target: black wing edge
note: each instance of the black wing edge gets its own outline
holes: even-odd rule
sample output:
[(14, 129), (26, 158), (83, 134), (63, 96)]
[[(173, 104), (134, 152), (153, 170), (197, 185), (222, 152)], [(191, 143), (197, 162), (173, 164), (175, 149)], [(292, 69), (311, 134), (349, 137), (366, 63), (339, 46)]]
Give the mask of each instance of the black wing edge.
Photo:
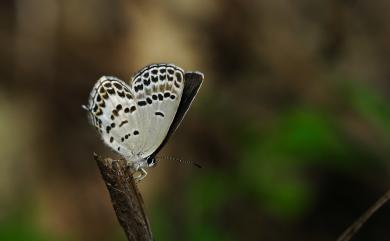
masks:
[(205, 76), (199, 72), (186, 72), (184, 75), (184, 86), (181, 100), (177, 111), (173, 121), (166, 136), (161, 144), (151, 156), (154, 157), (162, 148), (166, 143), (171, 135), (173, 134), (180, 124), (185, 115), (189, 108), (201, 85)]

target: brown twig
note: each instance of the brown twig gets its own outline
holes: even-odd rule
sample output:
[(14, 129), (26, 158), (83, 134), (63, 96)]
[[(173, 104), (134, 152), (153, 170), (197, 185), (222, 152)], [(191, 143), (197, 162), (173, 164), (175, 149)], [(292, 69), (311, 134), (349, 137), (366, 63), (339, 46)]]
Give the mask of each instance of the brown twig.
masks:
[(360, 217), (346, 230), (344, 232), (337, 240), (338, 241), (349, 241), (371, 216), (388, 201), (390, 200), (390, 188), (386, 193), (373, 204), (364, 214)]
[(152, 241), (153, 239), (149, 223), (146, 215), (145, 214), (142, 197), (135, 183), (132, 175), (125, 161), (121, 160), (114, 160), (107, 158), (103, 160), (96, 154), (94, 154), (94, 158), (98, 165), (102, 176), (109, 192), (116, 215), (120, 224), (124, 230), (129, 241)]

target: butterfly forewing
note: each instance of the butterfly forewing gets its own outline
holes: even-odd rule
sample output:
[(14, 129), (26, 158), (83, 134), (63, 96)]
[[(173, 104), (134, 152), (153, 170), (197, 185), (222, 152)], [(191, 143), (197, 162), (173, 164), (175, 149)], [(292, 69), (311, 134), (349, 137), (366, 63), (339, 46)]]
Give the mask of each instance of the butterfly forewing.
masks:
[(137, 112), (140, 128), (142, 131), (139, 136), (141, 155), (143, 157), (148, 157), (160, 146), (167, 134), (174, 118), (180, 102), (184, 85), (184, 74), (183, 70), (173, 65), (165, 64), (160, 64), (156, 65), (150, 65), (140, 71), (133, 77), (131, 87), (136, 99), (137, 105), (140, 111)]
[(202, 83), (204, 77), (202, 73), (198, 72), (188, 72), (184, 74), (184, 86), (182, 96), (177, 110), (174, 118), (168, 132), (160, 146), (158, 147), (152, 155), (156, 155), (166, 143), (170, 137), (178, 127), (185, 115), (190, 106), (200, 87)]

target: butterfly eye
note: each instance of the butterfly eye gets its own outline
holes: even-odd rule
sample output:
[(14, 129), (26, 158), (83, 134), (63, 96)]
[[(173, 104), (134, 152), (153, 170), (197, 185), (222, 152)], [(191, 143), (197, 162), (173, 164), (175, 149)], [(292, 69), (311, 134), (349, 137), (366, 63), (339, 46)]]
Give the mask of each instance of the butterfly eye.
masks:
[(155, 158), (151, 157), (148, 157), (147, 159), (147, 163), (149, 167), (150, 167), (154, 166), (156, 162)]

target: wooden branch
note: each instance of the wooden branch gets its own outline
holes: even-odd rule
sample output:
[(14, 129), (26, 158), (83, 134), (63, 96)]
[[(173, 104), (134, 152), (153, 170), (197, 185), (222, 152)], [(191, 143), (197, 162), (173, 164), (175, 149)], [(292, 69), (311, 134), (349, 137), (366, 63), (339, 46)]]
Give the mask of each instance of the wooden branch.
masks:
[(383, 196), (376, 201), (373, 205), (346, 230), (344, 232), (337, 240), (338, 241), (348, 241), (352, 238), (371, 216), (387, 202), (390, 200), (390, 188)]
[(102, 160), (98, 155), (94, 153), (94, 158), (98, 165), (102, 176), (109, 192), (111, 199), (118, 221), (124, 230), (129, 241), (152, 241), (153, 239), (149, 223), (144, 210), (143, 199), (135, 183), (131, 172), (124, 160), (113, 160), (109, 158)]

